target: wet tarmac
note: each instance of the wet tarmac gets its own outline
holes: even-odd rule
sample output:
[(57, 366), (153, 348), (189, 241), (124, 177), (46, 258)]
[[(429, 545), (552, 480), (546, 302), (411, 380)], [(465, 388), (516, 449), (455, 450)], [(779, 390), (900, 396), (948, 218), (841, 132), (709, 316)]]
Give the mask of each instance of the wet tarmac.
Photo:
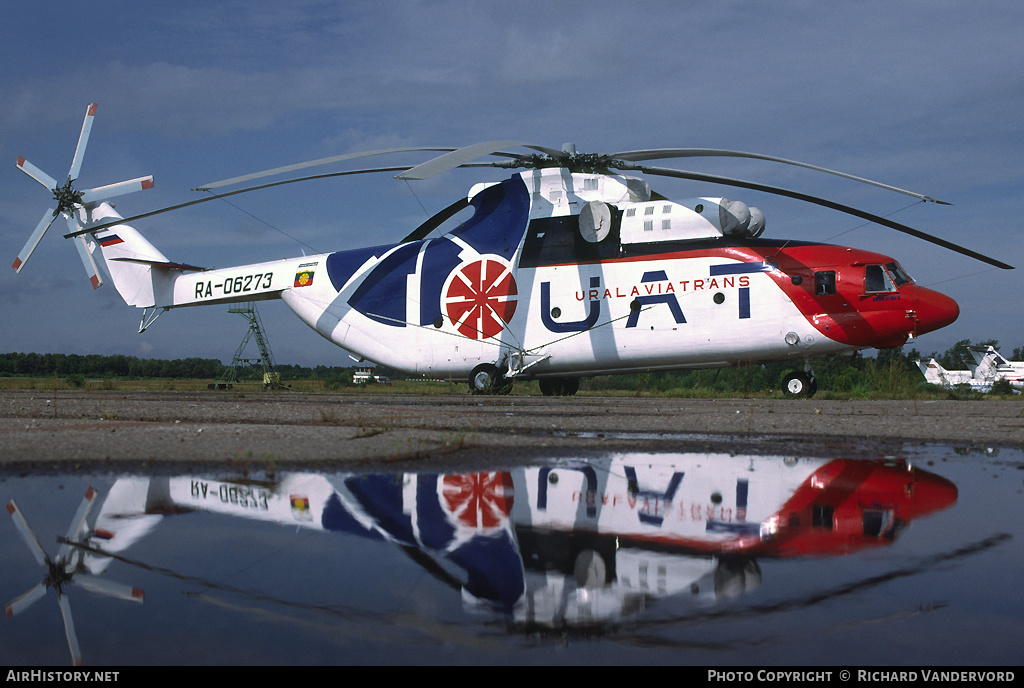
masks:
[[(854, 459), (837, 455), (749, 454), (741, 452), (582, 452), (575, 456), (536, 454), (526, 465), (450, 470), (424, 463), (416, 470), (258, 470), (238, 465), (185, 469), (4, 474), (0, 494), (12, 517), (0, 519), (0, 597), (15, 613), (0, 623), (0, 665), (71, 664), (74, 651), (89, 665), (411, 664), (980, 665), (1019, 665), (1024, 634), (1024, 561), (1019, 544), (1024, 533), (1024, 451), (907, 443), (893, 455)], [(41, 566), (17, 525), (22, 516), (55, 568)], [(75, 650), (70, 650), (55, 588), (57, 581), (74, 623)]]
[(1024, 423), (1022, 402), (866, 402), (350, 395), (51, 392), (0, 392), (0, 499), (10, 517), (0, 518), (0, 598), (11, 610), (0, 624), (0, 665), (61, 665), (77, 657), (89, 665), (393, 664), (1018, 665), (1023, 634)]
[(397, 461), (523, 461), (540, 452), (551, 454), (609, 450), (705, 450), (726, 442), (733, 449), (757, 453), (833, 451), (846, 455), (887, 453), (887, 447), (907, 440), (1024, 448), (1024, 401), (846, 401), (735, 399), (671, 399), (624, 397), (484, 397), (468, 395), (433, 395), (249, 393), (114, 392), (29, 390), (0, 392), (0, 463), (38, 468), (42, 462), (92, 466), (241, 461), (279, 465), (371, 465)]

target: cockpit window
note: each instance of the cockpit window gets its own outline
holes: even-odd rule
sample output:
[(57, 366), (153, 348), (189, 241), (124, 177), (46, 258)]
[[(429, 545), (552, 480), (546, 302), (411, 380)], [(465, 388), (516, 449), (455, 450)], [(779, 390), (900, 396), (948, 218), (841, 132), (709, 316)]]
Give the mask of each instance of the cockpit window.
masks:
[(865, 292), (882, 292), (895, 291), (895, 287), (891, 278), (882, 265), (868, 265), (865, 269)]
[(906, 273), (898, 263), (893, 262), (886, 265), (886, 268), (894, 280), (897, 287), (901, 286), (904, 284), (914, 282), (907, 273)]

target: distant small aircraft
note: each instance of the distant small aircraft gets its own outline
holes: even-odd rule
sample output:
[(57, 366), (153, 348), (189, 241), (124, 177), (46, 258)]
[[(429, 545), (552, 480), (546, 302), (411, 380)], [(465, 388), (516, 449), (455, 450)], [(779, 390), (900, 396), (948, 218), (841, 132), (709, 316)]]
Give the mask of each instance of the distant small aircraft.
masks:
[(969, 385), (972, 390), (984, 393), (990, 392), (993, 384), (999, 380), (1007, 380), (1017, 393), (1024, 389), (1024, 362), (1008, 361), (1000, 355), (994, 346), (967, 346), (974, 362), (964, 361), (969, 370), (947, 370), (933, 358), (915, 361), (928, 383), (950, 388), (960, 385)]

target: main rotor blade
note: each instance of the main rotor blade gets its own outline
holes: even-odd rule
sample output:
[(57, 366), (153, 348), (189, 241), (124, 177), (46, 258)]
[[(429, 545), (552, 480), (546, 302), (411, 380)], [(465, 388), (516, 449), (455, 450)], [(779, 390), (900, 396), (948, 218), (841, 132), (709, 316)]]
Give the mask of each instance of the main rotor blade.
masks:
[(82, 192), (82, 203), (94, 203), (114, 197), (152, 188), (155, 186), (153, 175), (148, 175), (150, 176), (142, 177), (88, 190)]
[(81, 666), (82, 660), (78, 640), (75, 631), (69, 603), (67, 596), (62, 594), (58, 594), (58, 603), (60, 607), (64, 624), (66, 635), (74, 666)]
[(193, 190), (206, 191), (233, 184), (249, 181), (263, 177), (286, 173), (311, 167), (364, 157), (404, 152), (416, 152), (429, 151), (436, 152), (457, 150), (450, 147), (416, 147), (412, 148), (400, 148), (382, 149), (334, 156), (276, 168), (232, 178), (199, 186)]
[(129, 585), (86, 574), (79, 574), (74, 578), (76, 584), (94, 593), (138, 603), (144, 603), (144, 591)]
[(676, 149), (672, 148), (630, 151), (612, 154), (612, 158), (629, 161), (637, 161), (672, 158), (699, 157), (732, 157), (756, 159), (781, 163), (805, 168), (845, 178), (910, 196), (926, 201), (946, 205), (950, 203), (901, 188), (834, 170), (810, 164), (774, 156), (738, 151), (719, 149)]
[(69, 238), (102, 230), (113, 226), (125, 224), (141, 219), (168, 212), (244, 193), (298, 182), (369, 173), (403, 171), (411, 168), (408, 166), (397, 166), (393, 167), (375, 168), (329, 173), (279, 181), (210, 196), (145, 213), (100, 224), (92, 225), (63, 236)]
[(30, 236), (28, 240), (19, 253), (12, 266), (15, 271), (20, 273), (22, 268), (34, 251), (45, 233), (56, 218), (57, 213), (54, 208), (48, 208), (37, 226)]
[(672, 169), (629, 164), (619, 168), (640, 171), (645, 173), (690, 180), (708, 182), (759, 191), (796, 199), (845, 213), (921, 239), (1002, 269), (1014, 269), (1012, 266), (959, 245), (870, 213), (825, 199), (794, 191), (753, 182), (717, 176)]
[(38, 584), (13, 600), (5, 605), (5, 615), (8, 617), (13, 617), (29, 607), (36, 601), (46, 594), (47, 587), (45, 581)]
[(24, 158), (19, 156), (17, 160), (17, 167), (48, 189), (52, 191), (59, 186), (58, 182), (54, 179)]
[(96, 112), (97, 104), (93, 103), (88, 106), (79, 140), (68, 176), (72, 181), (78, 178)]
[(395, 178), (406, 180), (424, 180), (458, 167), (486, 155), (492, 154), (503, 148), (514, 146), (528, 146), (525, 142), (511, 141), (492, 141), (479, 143), (456, 149), (413, 167)]
[[(82, 530), (85, 524), (86, 519), (97, 494), (95, 488), (89, 487), (85, 493), (81, 502), (69, 526), (65, 539), (68, 541), (77, 541)], [(71, 552), (71, 547), (66, 542), (62, 544), (58, 553), (58, 560), (67, 561), (67, 555)]]
[(19, 533), (40, 566), (46, 566), (48, 558), (41, 546), (38, 539), (20, 510), (12, 498), (6, 506), (8, 513), (12, 516), (16, 529)]

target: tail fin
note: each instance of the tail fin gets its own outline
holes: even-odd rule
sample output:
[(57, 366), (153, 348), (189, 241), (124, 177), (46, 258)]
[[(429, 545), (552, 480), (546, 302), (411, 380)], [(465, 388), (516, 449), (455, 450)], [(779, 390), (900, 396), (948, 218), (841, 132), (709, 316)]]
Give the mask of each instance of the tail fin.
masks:
[(918, 366), (925, 378), (926, 382), (937, 385), (945, 385), (944, 379), (946, 371), (933, 357), (926, 361), (919, 359), (916, 362)]
[[(128, 305), (143, 308), (155, 305), (157, 290), (154, 281), (153, 263), (168, 263), (167, 257), (133, 228), (125, 224), (119, 224), (87, 235), (86, 243), (94, 256), (98, 252), (115, 288)], [(121, 218), (109, 204), (102, 203), (88, 213), (84, 210), (78, 213), (79, 225), (83, 230), (90, 224)], [(84, 214), (86, 222), (81, 221)]]
[[(84, 236), (89, 237), (87, 242), (94, 256), (97, 251), (102, 259), (102, 263), (123, 300), (129, 305), (144, 308), (156, 306), (160, 295), (171, 288), (172, 281), (167, 269), (154, 271), (155, 267), (186, 269), (193, 267), (173, 263), (135, 229), (127, 225), (115, 225)], [(88, 229), (89, 224), (101, 224), (121, 217), (109, 204), (103, 203), (88, 212), (80, 211), (76, 217), (81, 229)]]
[(975, 362), (975, 377), (980, 379), (993, 380), (997, 377), (996, 367), (1000, 365), (1007, 365), (995, 348), (990, 345), (985, 347), (975, 346), (967, 347)]
[(932, 358), (926, 361), (918, 360), (917, 362), (918, 366), (928, 383), (948, 387), (952, 387), (963, 384), (975, 384), (974, 376), (970, 370), (954, 370), (952, 371), (945, 369), (936, 359)]

